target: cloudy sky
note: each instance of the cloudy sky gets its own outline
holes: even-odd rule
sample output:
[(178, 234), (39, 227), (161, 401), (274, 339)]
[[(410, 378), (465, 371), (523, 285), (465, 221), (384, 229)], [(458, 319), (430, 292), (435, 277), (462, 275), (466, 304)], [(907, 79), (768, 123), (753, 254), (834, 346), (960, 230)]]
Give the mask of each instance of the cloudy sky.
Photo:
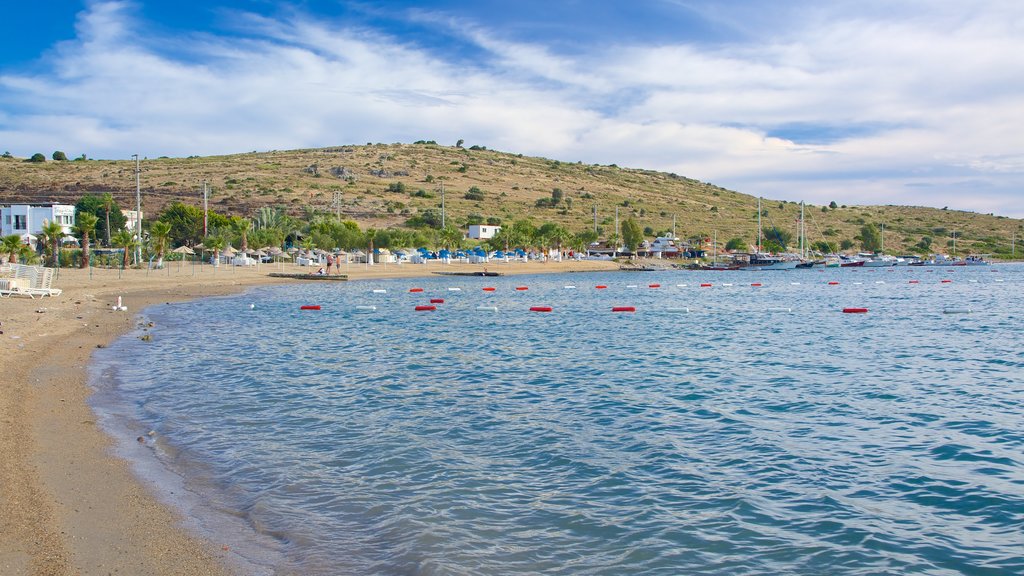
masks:
[(0, 30), (0, 148), (19, 156), (56, 151), (99, 158), (205, 155), (373, 142), (456, 141), (564, 161), (607, 164), (668, 171), (760, 196), (814, 203), (924, 205), (1024, 217), (1024, 3), (1019, 0), (849, 0), (772, 2), (767, 0), (495, 1), (201, 0), (25, 1), (6, 4)]

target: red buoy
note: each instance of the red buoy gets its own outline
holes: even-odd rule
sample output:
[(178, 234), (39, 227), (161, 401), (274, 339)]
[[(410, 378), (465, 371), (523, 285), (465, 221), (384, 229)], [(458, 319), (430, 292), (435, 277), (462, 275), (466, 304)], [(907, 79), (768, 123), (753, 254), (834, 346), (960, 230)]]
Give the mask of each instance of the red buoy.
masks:
[(410, 288), (409, 291), (411, 293), (416, 293), (423, 292), (423, 288)]
[(662, 286), (659, 284), (649, 284), (649, 288), (656, 289), (656, 288), (660, 288)]
[(841, 284), (837, 281), (830, 281), (829, 280), (828, 285), (838, 285)]
[(912, 284), (917, 284), (920, 282), (917, 280), (910, 280), (909, 283)]
[(867, 313), (869, 309), (865, 308), (845, 308), (841, 311), (844, 313)]
[(418, 305), (415, 307), (415, 311), (432, 311), (436, 310), (436, 306), (430, 305)]
[(701, 282), (700, 287), (712, 287), (712, 284), (710, 283), (702, 283)]
[(532, 306), (534, 307), (530, 307), (530, 311), (535, 312), (552, 312), (552, 307), (548, 306)]
[(321, 306), (319, 305), (301, 305), (299, 310), (321, 310)]
[(949, 279), (944, 279), (940, 281), (942, 282), (940, 283), (950, 283), (953, 281)]
[(482, 290), (488, 292), (493, 292), (497, 289), (494, 287), (483, 287)]
[(611, 312), (636, 312), (635, 307), (631, 306), (615, 306), (617, 307), (612, 307)]
[(528, 287), (526, 286), (519, 286), (514, 289), (517, 291), (524, 291), (528, 290)]
[(751, 283), (751, 286), (754, 287), (760, 287), (763, 285), (760, 283)]
[(434, 299), (430, 299), (430, 303), (433, 304), (442, 304), (446, 301), (444, 299), (436, 298)]
[(607, 289), (607, 286), (605, 285), (597, 285), (596, 284), (595, 289)]

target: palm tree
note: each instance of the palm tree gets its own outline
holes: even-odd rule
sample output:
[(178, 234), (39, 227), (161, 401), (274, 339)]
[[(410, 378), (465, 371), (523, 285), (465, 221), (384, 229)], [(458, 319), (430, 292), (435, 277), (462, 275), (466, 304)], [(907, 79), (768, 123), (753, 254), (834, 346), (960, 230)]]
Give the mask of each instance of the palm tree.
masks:
[(158, 257), (157, 264), (157, 268), (163, 268), (163, 260), (168, 245), (171, 228), (171, 224), (162, 220), (158, 220), (150, 226), (150, 236)]
[(95, 214), (87, 212), (81, 212), (77, 214), (77, 223), (75, 229), (81, 235), (83, 252), (81, 263), (81, 268), (87, 268), (90, 264), (90, 235), (94, 232), (99, 220)]
[(63, 227), (55, 221), (45, 222), (41, 230), (41, 234), (45, 237), (46, 244), (50, 247), (50, 264), (54, 267), (59, 267), (59, 244), (63, 234)]
[(374, 241), (376, 237), (378, 231), (371, 228), (366, 230), (365, 234), (366, 240), (367, 238), (369, 248), (367, 256), (367, 261), (368, 265), (373, 265), (374, 247)]
[(8, 263), (16, 263), (18, 260), (18, 254), (22, 251), (23, 245), (21, 238), (18, 234), (11, 234), (13, 235), (4, 236), (0, 242), (0, 246), (2, 246), (2, 251), (8, 255)]
[(111, 246), (110, 214), (114, 204), (114, 201), (111, 193), (107, 192), (102, 196), (102, 205), (106, 214), (106, 243), (108, 247)]
[(123, 230), (115, 234), (111, 241), (115, 244), (114, 245), (124, 250), (122, 268), (127, 268), (130, 254), (133, 250), (137, 242), (133, 233), (127, 230)]
[(441, 238), (446, 248), (452, 249), (452, 248), (456, 249), (460, 248), (463, 235), (460, 229), (450, 225), (443, 228), (440, 232)]
[(232, 221), (231, 225), (234, 232), (240, 236), (240, 251), (244, 253), (248, 250), (248, 234), (253, 225), (251, 221), (247, 218), (239, 218)]
[(214, 256), (213, 264), (215, 268), (219, 266), (219, 255), (221, 250), (225, 247), (226, 243), (225, 239), (217, 234), (212, 236), (208, 236), (204, 244), (209, 249), (213, 250)]

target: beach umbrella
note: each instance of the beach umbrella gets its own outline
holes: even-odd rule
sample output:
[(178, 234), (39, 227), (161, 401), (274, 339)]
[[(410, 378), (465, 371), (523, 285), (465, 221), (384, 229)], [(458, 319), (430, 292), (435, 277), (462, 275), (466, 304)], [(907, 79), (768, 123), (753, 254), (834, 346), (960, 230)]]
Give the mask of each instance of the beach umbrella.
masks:
[[(194, 255), (196, 253), (192, 249), (187, 246), (180, 246), (171, 251), (174, 253), (190, 255)], [(200, 245), (196, 247), (202, 247)]]
[(233, 256), (238, 252), (232, 246), (228, 245), (221, 253), (222, 256), (229, 257)]

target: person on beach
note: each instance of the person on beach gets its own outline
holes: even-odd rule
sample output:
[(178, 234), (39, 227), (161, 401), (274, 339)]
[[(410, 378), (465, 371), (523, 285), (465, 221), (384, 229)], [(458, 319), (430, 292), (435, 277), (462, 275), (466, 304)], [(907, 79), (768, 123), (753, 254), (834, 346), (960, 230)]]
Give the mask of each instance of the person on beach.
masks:
[(332, 265), (333, 267), (334, 262), (334, 258), (332, 254), (328, 254), (326, 258), (326, 274), (330, 276)]

